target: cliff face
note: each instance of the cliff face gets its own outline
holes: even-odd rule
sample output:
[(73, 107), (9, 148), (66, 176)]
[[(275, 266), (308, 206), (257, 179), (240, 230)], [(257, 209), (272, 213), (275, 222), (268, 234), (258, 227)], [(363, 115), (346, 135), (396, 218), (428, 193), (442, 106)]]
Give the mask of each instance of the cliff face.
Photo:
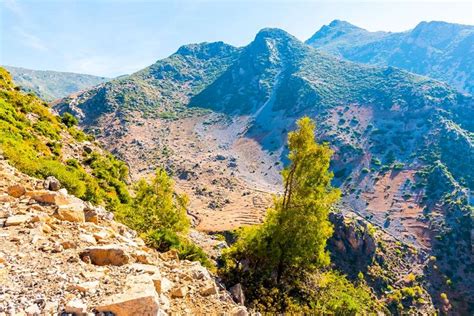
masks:
[(147, 247), (135, 232), (113, 220), (113, 215), (101, 207), (96, 207), (69, 194), (56, 179), (39, 180), (21, 173), (1, 158), (0, 167), (0, 314), (54, 315), (64, 313), (72, 313), (76, 315), (95, 314), (111, 312), (117, 315), (146, 315), (228, 313), (237, 315), (246, 315), (245, 308), (237, 306), (211, 273), (197, 262), (180, 261), (175, 252), (161, 253)]

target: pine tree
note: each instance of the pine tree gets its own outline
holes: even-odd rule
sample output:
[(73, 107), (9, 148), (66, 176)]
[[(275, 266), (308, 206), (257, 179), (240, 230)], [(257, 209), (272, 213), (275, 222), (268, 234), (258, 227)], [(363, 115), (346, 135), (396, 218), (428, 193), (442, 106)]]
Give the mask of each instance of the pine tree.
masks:
[(262, 271), (266, 270), (271, 275), (276, 275), (276, 280), (279, 285), (285, 277), (287, 273), (315, 268), (327, 265), (329, 261), (329, 254), (325, 249), (327, 239), (332, 235), (332, 226), (328, 219), (329, 208), (338, 200), (340, 194), (339, 190), (333, 188), (330, 183), (333, 175), (329, 168), (332, 151), (327, 144), (317, 144), (314, 136), (315, 124), (307, 117), (303, 117), (297, 123), (297, 130), (289, 133), (288, 137), (289, 155), (290, 164), (282, 172), (284, 187), (283, 195), (274, 198), (274, 206), (268, 213), (264, 223), (260, 227), (245, 229), (241, 239), (236, 245), (234, 251), (256, 268)]

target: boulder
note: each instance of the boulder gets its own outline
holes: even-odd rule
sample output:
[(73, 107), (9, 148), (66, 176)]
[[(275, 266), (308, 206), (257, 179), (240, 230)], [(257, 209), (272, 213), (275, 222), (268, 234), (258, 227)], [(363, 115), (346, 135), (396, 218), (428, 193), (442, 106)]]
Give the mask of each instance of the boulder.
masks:
[(34, 191), (30, 191), (26, 193), (26, 196), (30, 197), (34, 200), (40, 203), (51, 205), (65, 205), (73, 203), (84, 203), (80, 199), (70, 196), (66, 194), (61, 190), (57, 191), (39, 190)]
[(9, 187), (8, 186), (7, 193), (11, 196), (17, 198), (21, 197), (22, 196), (26, 193), (26, 189), (22, 185), (18, 184), (16, 184)]
[(155, 290), (153, 283), (149, 277), (145, 275), (141, 275), (139, 276), (132, 276), (127, 278), (125, 292), (111, 296), (105, 299), (101, 305), (94, 307), (98, 312), (107, 313), (107, 312), (112, 313), (116, 316), (141, 315), (148, 316), (154, 316), (159, 314), (161, 310), (159, 297)]
[(12, 226), (18, 226), (28, 222), (31, 220), (31, 216), (29, 215), (16, 215), (8, 217), (5, 223), (6, 228), (7, 227)]
[(0, 194), (0, 203), (4, 203), (13, 202), (15, 200), (14, 197), (11, 196), (7, 194)]
[(61, 183), (53, 176), (48, 176), (44, 182), (44, 188), (47, 190), (53, 191), (57, 191), (61, 189)]
[(133, 256), (136, 260), (138, 262), (144, 264), (149, 264), (153, 263), (153, 260), (149, 254), (144, 251), (137, 251), (137, 252), (133, 254)]
[(56, 218), (63, 221), (76, 222), (85, 222), (85, 218), (83, 210), (83, 205), (80, 203), (73, 203), (75, 204), (60, 205), (57, 209), (53, 215)]
[(229, 289), (231, 295), (235, 302), (241, 305), (244, 305), (245, 301), (245, 297), (242, 285), (239, 283), (237, 283)]
[(80, 256), (83, 261), (89, 261), (93, 264), (101, 266), (110, 265), (120, 266), (128, 263), (130, 259), (127, 253), (120, 246), (116, 245), (106, 245), (104, 246), (90, 247), (81, 252)]

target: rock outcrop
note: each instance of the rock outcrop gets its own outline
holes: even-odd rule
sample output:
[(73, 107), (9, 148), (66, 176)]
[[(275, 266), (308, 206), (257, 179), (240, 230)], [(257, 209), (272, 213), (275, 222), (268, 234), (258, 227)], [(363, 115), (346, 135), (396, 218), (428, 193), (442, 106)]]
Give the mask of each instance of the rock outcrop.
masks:
[(342, 261), (347, 264), (350, 265), (354, 272), (364, 271), (374, 256), (376, 248), (376, 242), (374, 237), (371, 233), (370, 229), (367, 223), (361, 220), (345, 218), (341, 213), (330, 213), (329, 219), (334, 224), (334, 234), (328, 241), (328, 246), (330, 247), (333, 258), (339, 265), (344, 265)]

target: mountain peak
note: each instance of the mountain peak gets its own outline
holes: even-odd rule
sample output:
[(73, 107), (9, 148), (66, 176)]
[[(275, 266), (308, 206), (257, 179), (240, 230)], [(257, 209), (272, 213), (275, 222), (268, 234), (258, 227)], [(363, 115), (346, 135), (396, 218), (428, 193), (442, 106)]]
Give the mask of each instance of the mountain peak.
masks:
[(292, 41), (294, 40), (299, 41), (295, 37), (283, 30), (278, 28), (262, 28), (257, 34), (255, 38), (255, 42), (256, 41), (269, 38), (276, 39), (290, 40)]
[(416, 26), (412, 31), (413, 33), (424, 32), (436, 32), (445, 30), (448, 31), (454, 31), (454, 32), (463, 30), (464, 29), (474, 30), (474, 26), (468, 25), (458, 24), (454, 23), (450, 23), (442, 21), (423, 21), (416, 25)]
[(221, 41), (216, 42), (204, 42), (200, 43), (183, 45), (179, 48), (175, 54), (183, 56), (193, 56), (202, 59), (206, 59), (224, 53), (228, 54), (236, 50), (234, 46), (227, 44)]
[(356, 29), (362, 29), (346, 21), (336, 19), (331, 22), (330, 21), (329, 27), (335, 28), (339, 28)]
[(356, 26), (346, 21), (338, 20), (337, 19), (332, 21), (329, 25), (324, 25), (311, 37), (306, 41), (307, 44), (319, 46), (319, 44), (324, 44), (337, 38), (344, 36), (344, 35), (356, 32), (361, 33), (369, 33), (366, 30)]

